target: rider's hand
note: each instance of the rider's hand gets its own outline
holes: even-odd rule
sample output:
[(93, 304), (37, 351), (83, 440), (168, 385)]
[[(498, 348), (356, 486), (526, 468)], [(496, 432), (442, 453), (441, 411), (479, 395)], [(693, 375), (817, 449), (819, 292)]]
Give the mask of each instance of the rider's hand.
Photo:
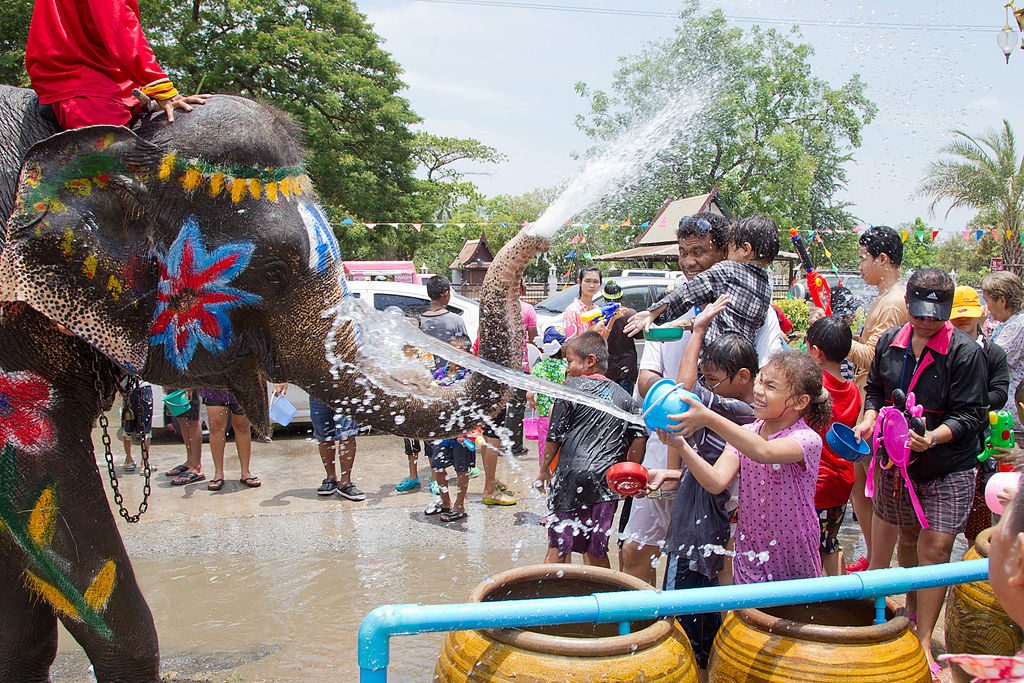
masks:
[(203, 105), (207, 99), (212, 96), (209, 94), (198, 94), (187, 96), (183, 96), (179, 94), (172, 98), (158, 102), (159, 105), (167, 115), (168, 122), (174, 122), (174, 109), (181, 109), (187, 112), (193, 111), (192, 104)]

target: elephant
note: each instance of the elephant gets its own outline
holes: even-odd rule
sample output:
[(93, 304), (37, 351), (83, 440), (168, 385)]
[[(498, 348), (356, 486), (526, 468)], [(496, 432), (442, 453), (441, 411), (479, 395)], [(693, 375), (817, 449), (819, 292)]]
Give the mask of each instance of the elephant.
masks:
[[(162, 115), (145, 116), (131, 127), (97, 126), (61, 132), (42, 115), (33, 92), (0, 85), (0, 215), (6, 225), (0, 237), (0, 619), (0, 681), (46, 681), (56, 650), (58, 618), (84, 649), (99, 681), (158, 681), (159, 647), (152, 616), (137, 584), (106, 497), (91, 438), (94, 421), (112, 406), (119, 382), (128, 375), (161, 385), (218, 388), (232, 390), (259, 433), (269, 432), (266, 381), (289, 381), (375, 429), (403, 436), (440, 438), (464, 432), (502, 409), (510, 389), (480, 373), (447, 388), (400, 376), (384, 383), (389, 363), (366, 351), (375, 341), (350, 303), (339, 247), (305, 168), (301, 133), (287, 116), (266, 103), (220, 94), (169, 124)], [(502, 249), (489, 270), (481, 294), (480, 356), (510, 368), (519, 368), (523, 348), (517, 283), (530, 259), (547, 248), (546, 239), (522, 231)]]

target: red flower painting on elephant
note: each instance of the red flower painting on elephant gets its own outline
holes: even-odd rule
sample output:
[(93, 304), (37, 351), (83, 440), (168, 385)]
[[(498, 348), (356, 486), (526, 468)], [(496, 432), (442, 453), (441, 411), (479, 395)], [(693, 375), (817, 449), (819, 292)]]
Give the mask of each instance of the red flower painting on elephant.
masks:
[(232, 336), (232, 326), (229, 311), (238, 306), (260, 302), (262, 297), (227, 285), (245, 270), (256, 246), (251, 242), (229, 243), (207, 253), (197, 222), (190, 217), (185, 223), (176, 239), (166, 254), (159, 258), (160, 276), (154, 320), (151, 331), (151, 347), (163, 346), (168, 360), (179, 372), (186, 370), (200, 344), (212, 353), (222, 353), (228, 349)]
[(37, 453), (48, 444), (52, 442), (53, 432), (47, 411), (52, 405), (54, 397), (53, 389), (48, 382), (36, 374), (26, 371), (0, 373), (0, 444), (7, 443), (26, 453)]

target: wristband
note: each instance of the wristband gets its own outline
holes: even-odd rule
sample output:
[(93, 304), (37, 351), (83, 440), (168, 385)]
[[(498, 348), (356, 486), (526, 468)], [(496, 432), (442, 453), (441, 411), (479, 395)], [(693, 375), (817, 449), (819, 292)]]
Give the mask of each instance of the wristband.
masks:
[(141, 92), (145, 95), (159, 102), (171, 99), (179, 95), (178, 92), (171, 82), (169, 78), (163, 78), (141, 87)]

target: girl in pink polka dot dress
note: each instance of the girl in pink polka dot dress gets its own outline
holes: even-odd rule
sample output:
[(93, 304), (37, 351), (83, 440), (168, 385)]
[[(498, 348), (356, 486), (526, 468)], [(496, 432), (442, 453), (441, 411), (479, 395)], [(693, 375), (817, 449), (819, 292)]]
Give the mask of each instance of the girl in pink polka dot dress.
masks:
[[(670, 417), (682, 426), (680, 433), (659, 432), (664, 441), (678, 449), (684, 463), (700, 484), (713, 493), (723, 492), (739, 474), (738, 521), (735, 539), (734, 581), (740, 584), (821, 576), (819, 523), (814, 506), (815, 488), (823, 443), (815, 430), (826, 428), (831, 418), (831, 398), (823, 387), (821, 369), (807, 355), (795, 351), (776, 354), (758, 374), (754, 388), (756, 422), (742, 427), (687, 398), (690, 408), (684, 413)], [(704, 426), (722, 436), (730, 445), (713, 465), (701, 458), (683, 438)]]

